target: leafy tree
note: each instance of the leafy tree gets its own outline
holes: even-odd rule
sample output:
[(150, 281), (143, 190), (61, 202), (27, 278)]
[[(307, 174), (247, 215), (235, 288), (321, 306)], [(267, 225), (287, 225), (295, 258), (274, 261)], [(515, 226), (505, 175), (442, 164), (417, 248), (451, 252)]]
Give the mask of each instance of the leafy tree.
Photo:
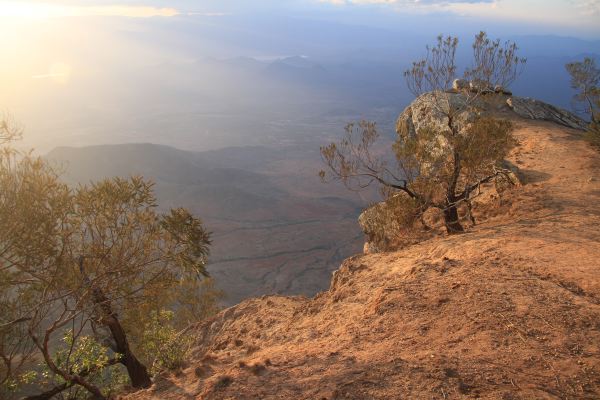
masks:
[[(207, 274), (205, 269), (211, 237), (200, 221), (184, 209), (174, 209), (165, 214), (158, 213), (152, 184), (139, 177), (110, 179), (73, 189), (63, 184), (53, 169), (43, 160), (5, 149), (0, 158), (0, 295), (0, 367), (0, 390), (7, 392), (21, 384), (35, 384), (49, 390), (30, 399), (47, 399), (67, 390), (76, 391), (82, 388), (94, 398), (106, 398), (112, 389), (105, 380), (122, 369), (135, 389), (151, 385), (151, 376), (145, 363), (152, 360), (144, 349), (144, 328), (150, 315), (172, 312), (174, 317), (164, 323), (178, 330), (200, 314), (200, 310), (189, 307), (195, 297), (213, 310), (218, 291), (207, 292)], [(32, 365), (33, 360), (43, 360), (44, 374)]]
[(574, 108), (590, 117), (591, 121), (598, 123), (600, 120), (600, 69), (597, 67), (594, 59), (587, 57), (581, 62), (574, 62), (566, 64), (566, 68), (571, 77), (571, 87), (578, 92), (573, 97)]
[(471, 200), (480, 193), (481, 185), (500, 179), (510, 179), (510, 173), (501, 167), (500, 162), (514, 145), (511, 122), (480, 116), (477, 110), (478, 100), (491, 91), (492, 84), (509, 85), (519, 74), (526, 60), (516, 55), (517, 48), (515, 44), (508, 42), (501, 46), (499, 41), (490, 41), (485, 33), (481, 33), (475, 38), (473, 64), (463, 76), (475, 84), (458, 93), (450, 89), (457, 76), (456, 53), (459, 39), (439, 36), (435, 46), (427, 47), (427, 57), (412, 64), (405, 74), (408, 86), (415, 96), (429, 104), (429, 117), (435, 122), (419, 127), (415, 133), (406, 126), (399, 126), (398, 138), (393, 147), (395, 158), (393, 163), (373, 153), (374, 145), (379, 136), (375, 123), (363, 121), (358, 124), (348, 124), (343, 140), (321, 148), (321, 153), (329, 173), (321, 171), (321, 178), (341, 181), (351, 190), (360, 190), (376, 182), (397, 210), (399, 204), (406, 208), (401, 219), (408, 224), (422, 219), (424, 213), (433, 207), (442, 211), (447, 232), (451, 234), (464, 232), (458, 209), (463, 203), (472, 222)]

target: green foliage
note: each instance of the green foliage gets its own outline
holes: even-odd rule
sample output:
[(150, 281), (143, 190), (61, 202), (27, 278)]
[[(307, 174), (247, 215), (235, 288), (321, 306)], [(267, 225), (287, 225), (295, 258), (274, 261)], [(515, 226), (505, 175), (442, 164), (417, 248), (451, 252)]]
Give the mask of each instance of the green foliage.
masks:
[(450, 129), (440, 130), (425, 128), (413, 135), (402, 131), (393, 146), (397, 169), (392, 171), (388, 163), (373, 155), (372, 148), (378, 136), (375, 124), (367, 122), (348, 125), (345, 137), (338, 143), (333, 143), (321, 149), (322, 156), (332, 173), (333, 178), (341, 181), (352, 190), (359, 190), (374, 182), (380, 183), (386, 199), (385, 203), (369, 208), (360, 222), (370, 241), (380, 249), (389, 249), (400, 243), (411, 242), (420, 236), (414, 226), (416, 221), (422, 221), (423, 214), (430, 208), (444, 210), (451, 206), (455, 207), (462, 203), (467, 203), (478, 194), (481, 185), (508, 174), (499, 164), (516, 143), (512, 134), (513, 126), (509, 121), (485, 117), (475, 117), (460, 131)]
[(386, 201), (372, 206), (365, 211), (361, 217), (361, 225), (367, 235), (370, 245), (375, 246), (376, 251), (385, 251), (397, 248), (403, 245), (409, 244), (418, 239), (417, 230), (414, 226), (420, 219), (421, 211), (419, 203), (414, 199), (402, 193), (394, 193), (389, 196)]
[(179, 245), (168, 254), (171, 260), (190, 272), (196, 273), (199, 275), (208, 276), (204, 267), (207, 261), (207, 256), (209, 251), (210, 239), (210, 235), (204, 228), (201, 221), (196, 218), (185, 209), (180, 208), (169, 211), (171, 212), (161, 218), (161, 226)]
[(464, 134), (458, 136), (453, 144), (453, 148), (460, 152), (462, 159), (462, 165), (465, 181), (477, 181), (496, 172), (498, 167), (498, 162), (504, 159), (510, 151), (517, 143), (513, 135), (513, 125), (510, 121), (488, 117), (483, 117), (477, 119), (467, 127)]
[(174, 370), (182, 367), (184, 362), (185, 357), (191, 345), (191, 337), (179, 332), (173, 328), (171, 324), (174, 318), (174, 313), (171, 311), (161, 310), (158, 312), (154, 312), (150, 314), (148, 321), (145, 325), (143, 337), (143, 348), (151, 362), (151, 373), (154, 375), (164, 370)]
[(38, 376), (37, 372), (33, 371), (26, 371), (14, 377), (10, 377), (4, 381), (2, 385), (0, 385), (0, 392), (1, 398), (10, 398), (14, 396), (18, 391), (22, 387), (31, 384), (35, 382)]
[(600, 149), (600, 121), (592, 121), (588, 127), (584, 137), (587, 140), (594, 146)]
[[(170, 368), (181, 355), (174, 349), (176, 342), (167, 340), (173, 332), (195, 319), (217, 312), (217, 302), (221, 295), (207, 275), (205, 268), (209, 251), (210, 238), (201, 221), (182, 208), (163, 214), (158, 212), (152, 184), (140, 177), (109, 179), (72, 189), (61, 182), (58, 174), (43, 160), (5, 148), (0, 153), (0, 390), (8, 393), (28, 384), (46, 390), (53, 385), (63, 385), (70, 398), (88, 397), (90, 393), (97, 397), (107, 397), (123, 380), (125, 357), (135, 357), (136, 351), (152, 362), (156, 356), (144, 347), (158, 344), (167, 349), (166, 357), (155, 364)], [(144, 333), (148, 315), (159, 310), (170, 310), (167, 319), (161, 314), (162, 331), (155, 330), (158, 339), (147, 342)], [(40, 359), (44, 361), (45, 373), (32, 376)], [(137, 371), (143, 375), (145, 368), (141, 363)]]
[[(118, 365), (119, 355), (115, 355), (109, 348), (98, 343), (96, 339), (90, 336), (81, 336), (75, 337), (73, 331), (67, 331), (62, 341), (62, 346), (54, 352), (53, 359), (59, 369), (81, 376), (85, 376), (88, 381), (101, 389), (104, 396), (109, 397), (125, 386), (128, 382), (127, 374), (123, 371), (123, 367)], [(64, 397), (71, 399), (88, 399), (89, 395), (85, 390), (68, 382), (60, 375), (53, 372), (46, 364), (41, 364), (41, 372), (37, 374), (38, 378), (37, 385), (43, 387), (55, 387), (66, 384), (70, 387), (63, 392)]]

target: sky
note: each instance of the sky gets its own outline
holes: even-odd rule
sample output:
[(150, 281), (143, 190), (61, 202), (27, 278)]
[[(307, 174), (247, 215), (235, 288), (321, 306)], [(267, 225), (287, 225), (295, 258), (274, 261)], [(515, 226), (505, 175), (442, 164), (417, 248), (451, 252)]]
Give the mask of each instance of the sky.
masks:
[(393, 26), (395, 20), (400, 22), (403, 15), (434, 15), (463, 19), (502, 23), (524, 27), (533, 24), (545, 34), (554, 31), (575, 36), (594, 38), (600, 38), (600, 0), (253, 0), (171, 0), (167, 1), (137, 0), (120, 1), (74, 0), (37, 1), (23, 0), (0, 0), (0, 17), (39, 18), (74, 16), (118, 16), (144, 18), (153, 17), (174, 17), (184, 15), (194, 15), (217, 16), (229, 14), (260, 14), (271, 13), (320, 14), (334, 18), (354, 18), (364, 23)]
[[(523, 92), (567, 107), (570, 95), (563, 64), (587, 54), (600, 55), (600, 0), (135, 0), (0, 0), (0, 54), (4, 54), (0, 69), (0, 113), (6, 112), (24, 124), (26, 129), (25, 145), (46, 151), (57, 145), (148, 141), (201, 150), (236, 145), (266, 143), (287, 141), (278, 132), (302, 132), (311, 118), (319, 118), (325, 124), (350, 110), (380, 115), (386, 107), (386, 122), (393, 126), (393, 119), (409, 99), (401, 78), (404, 67), (422, 55), (426, 45), (442, 33), (460, 36), (462, 57), (470, 51), (469, 42), (482, 29), (492, 37), (516, 41), (531, 60)], [(306, 66), (266, 65), (286, 56), (306, 56)], [(314, 136), (324, 133), (323, 125), (311, 126)]]

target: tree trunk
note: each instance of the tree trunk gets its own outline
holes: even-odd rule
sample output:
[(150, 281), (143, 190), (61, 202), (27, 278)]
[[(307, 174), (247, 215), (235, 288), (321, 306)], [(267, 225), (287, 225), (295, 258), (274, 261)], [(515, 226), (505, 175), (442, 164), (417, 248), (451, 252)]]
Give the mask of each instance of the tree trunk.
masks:
[(120, 355), (119, 362), (126, 367), (131, 384), (136, 389), (149, 388), (152, 384), (151, 378), (146, 367), (137, 358), (131, 351), (129, 345), (125, 331), (113, 310), (109, 299), (104, 293), (101, 288), (94, 287), (84, 269), (84, 257), (80, 256), (78, 261), (80, 271), (83, 277), (85, 284), (92, 290), (92, 300), (97, 309), (99, 322), (110, 330), (115, 343), (114, 351)]
[(151, 378), (145, 365), (143, 365), (131, 351), (128, 342), (125, 331), (116, 316), (112, 310), (110, 303), (102, 291), (98, 289), (94, 289), (94, 302), (100, 307), (102, 316), (99, 322), (110, 330), (116, 346), (115, 351), (121, 355), (120, 362), (126, 367), (132, 386), (137, 389), (148, 388), (152, 383)]
[(459, 218), (458, 211), (456, 205), (447, 205), (443, 212), (444, 214), (444, 220), (445, 224), (448, 234), (456, 234), (463, 233), (464, 229), (460, 223)]

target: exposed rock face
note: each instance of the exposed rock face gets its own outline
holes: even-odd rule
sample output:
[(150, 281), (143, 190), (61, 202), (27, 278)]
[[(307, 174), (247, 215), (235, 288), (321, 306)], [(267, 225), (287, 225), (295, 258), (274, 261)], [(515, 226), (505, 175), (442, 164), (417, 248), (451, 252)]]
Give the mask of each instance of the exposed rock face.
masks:
[[(439, 94), (429, 93), (424, 94), (413, 101), (402, 113), (399, 117), (396, 124), (396, 131), (400, 138), (407, 137), (413, 137), (421, 130), (429, 129), (441, 132), (446, 132), (449, 130), (448, 125), (448, 115), (443, 111), (449, 107), (464, 110), (455, 117), (455, 123), (461, 125), (465, 125), (476, 116), (475, 107), (467, 107), (469, 97), (463, 93), (444, 92)], [(481, 101), (477, 100), (474, 105), (480, 106)]]
[(497, 94), (502, 94), (510, 96), (512, 95), (512, 92), (500, 85), (496, 85), (494, 89), (494, 92)]
[(470, 90), (473, 92), (480, 93), (489, 93), (494, 92), (494, 87), (488, 82), (484, 80), (474, 80), (469, 83)]
[[(381, 232), (383, 231), (386, 222), (391, 225), (389, 221), (383, 221), (383, 219), (391, 219), (390, 213), (392, 212), (387, 202), (380, 202), (366, 209), (359, 217), (358, 222), (361, 228), (367, 237), (367, 241), (364, 246), (364, 254), (373, 254), (389, 250), (391, 244), (388, 239), (392, 235)], [(393, 229), (393, 226), (388, 226), (388, 229)]]
[[(469, 94), (448, 92), (437, 96), (432, 93), (426, 93), (414, 100), (400, 115), (396, 124), (396, 130), (399, 136), (414, 135), (421, 129), (435, 129), (443, 132), (448, 130), (447, 123), (449, 118), (439, 109), (447, 104), (456, 109), (463, 109), (458, 115), (456, 122), (460, 125), (464, 125), (480, 114), (511, 111), (522, 118), (547, 121), (575, 129), (586, 129), (586, 122), (572, 113), (535, 99), (513, 96), (509, 97), (503, 93), (508, 93), (504, 88), (497, 88), (501, 93), (496, 93), (478, 96), (475, 100), (469, 100)], [(442, 101), (439, 96), (445, 96)]]
[(512, 92), (508, 90), (501, 85), (496, 85), (494, 86), (489, 82), (482, 80), (476, 80), (470, 81), (466, 79), (457, 79), (453, 81), (452, 90), (456, 92), (468, 92), (480, 94), (488, 94), (492, 93), (508, 95), (512, 95)]
[(507, 105), (518, 115), (524, 118), (536, 120), (543, 120), (553, 122), (574, 129), (586, 129), (586, 122), (572, 113), (563, 109), (558, 108), (554, 106), (535, 99), (529, 98), (512, 97), (507, 100)]

